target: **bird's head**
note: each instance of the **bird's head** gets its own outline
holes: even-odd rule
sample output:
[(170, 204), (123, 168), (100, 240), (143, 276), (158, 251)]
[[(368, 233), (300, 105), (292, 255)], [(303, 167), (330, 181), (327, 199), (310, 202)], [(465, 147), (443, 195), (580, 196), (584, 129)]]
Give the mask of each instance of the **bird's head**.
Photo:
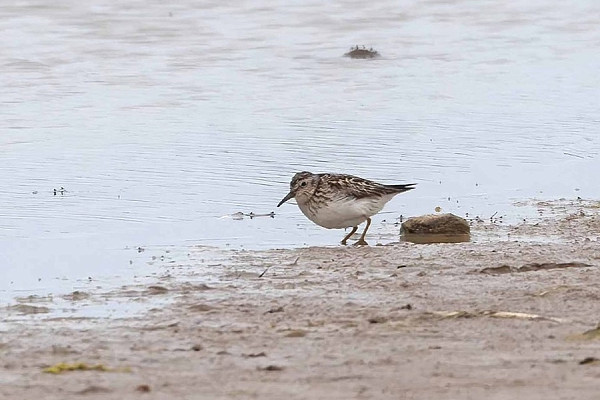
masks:
[(304, 171), (295, 174), (292, 179), (290, 185), (290, 191), (280, 202), (277, 206), (278, 207), (292, 198), (296, 198), (296, 202), (302, 203), (308, 200), (313, 195), (319, 180), (319, 175)]

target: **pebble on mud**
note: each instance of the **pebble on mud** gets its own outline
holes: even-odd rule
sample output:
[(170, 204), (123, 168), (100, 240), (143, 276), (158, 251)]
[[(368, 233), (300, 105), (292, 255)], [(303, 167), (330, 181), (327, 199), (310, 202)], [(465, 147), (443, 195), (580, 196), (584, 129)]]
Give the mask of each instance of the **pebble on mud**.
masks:
[(138, 385), (135, 390), (139, 392), (141, 392), (146, 393), (151, 391), (151, 389), (149, 385), (145, 384), (140, 384), (142, 385)]
[(273, 365), (269, 365), (267, 366), (262, 368), (258, 368), (259, 370), (268, 371), (282, 371), (284, 368), (280, 366)]
[(383, 323), (387, 322), (388, 319), (386, 317), (380, 316), (375, 316), (368, 319), (368, 322), (372, 324), (376, 324)]

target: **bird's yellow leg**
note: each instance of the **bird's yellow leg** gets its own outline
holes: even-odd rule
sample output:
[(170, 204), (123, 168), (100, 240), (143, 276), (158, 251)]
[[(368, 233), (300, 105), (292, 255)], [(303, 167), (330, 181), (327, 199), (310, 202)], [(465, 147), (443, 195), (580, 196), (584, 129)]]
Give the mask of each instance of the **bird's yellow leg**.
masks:
[(358, 246), (367, 245), (369, 244), (365, 241), (365, 236), (369, 228), (371, 223), (371, 219), (369, 218), (366, 219), (367, 223), (363, 232), (360, 238), (357, 242), (355, 242), (354, 246)]
[(354, 226), (349, 234), (345, 236), (341, 242), (342, 245), (346, 245), (347, 244), (347, 240), (357, 231), (358, 227), (359, 226)]

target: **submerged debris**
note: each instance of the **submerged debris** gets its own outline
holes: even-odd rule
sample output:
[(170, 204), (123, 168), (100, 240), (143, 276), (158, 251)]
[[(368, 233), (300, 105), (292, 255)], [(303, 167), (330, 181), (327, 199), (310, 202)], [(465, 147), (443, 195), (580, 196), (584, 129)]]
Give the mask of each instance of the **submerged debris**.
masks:
[(275, 217), (275, 213), (273, 211), (269, 213), (260, 214), (256, 214), (252, 212), (248, 213), (241, 212), (237, 212), (232, 214), (226, 215), (220, 218), (231, 218), (235, 220), (241, 220), (247, 217), (251, 219), (258, 217), (269, 217), (273, 218)]
[(364, 45), (360, 47), (357, 44), (355, 47), (351, 47), (349, 52), (344, 54), (345, 57), (349, 57), (355, 59), (369, 59), (378, 57), (381, 55), (377, 51), (372, 48), (367, 49)]

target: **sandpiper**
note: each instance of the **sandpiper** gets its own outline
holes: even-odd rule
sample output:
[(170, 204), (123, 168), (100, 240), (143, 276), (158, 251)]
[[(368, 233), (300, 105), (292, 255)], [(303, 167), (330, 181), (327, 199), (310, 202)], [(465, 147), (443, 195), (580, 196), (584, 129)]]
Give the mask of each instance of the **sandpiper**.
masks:
[(381, 211), (386, 203), (398, 194), (413, 189), (416, 184), (385, 185), (355, 176), (343, 174), (331, 174), (327, 173), (315, 174), (306, 171), (297, 173), (293, 177), (290, 184), (290, 191), (280, 202), (277, 207), (294, 197), (300, 209), (306, 217), (318, 225), (330, 229), (338, 229), (352, 227), (351, 232), (344, 237), (340, 244), (346, 245), (347, 240), (357, 231), (358, 225), (365, 221), (367, 222), (364, 230), (360, 238), (354, 245), (366, 245), (365, 236), (371, 222), (370, 217)]

